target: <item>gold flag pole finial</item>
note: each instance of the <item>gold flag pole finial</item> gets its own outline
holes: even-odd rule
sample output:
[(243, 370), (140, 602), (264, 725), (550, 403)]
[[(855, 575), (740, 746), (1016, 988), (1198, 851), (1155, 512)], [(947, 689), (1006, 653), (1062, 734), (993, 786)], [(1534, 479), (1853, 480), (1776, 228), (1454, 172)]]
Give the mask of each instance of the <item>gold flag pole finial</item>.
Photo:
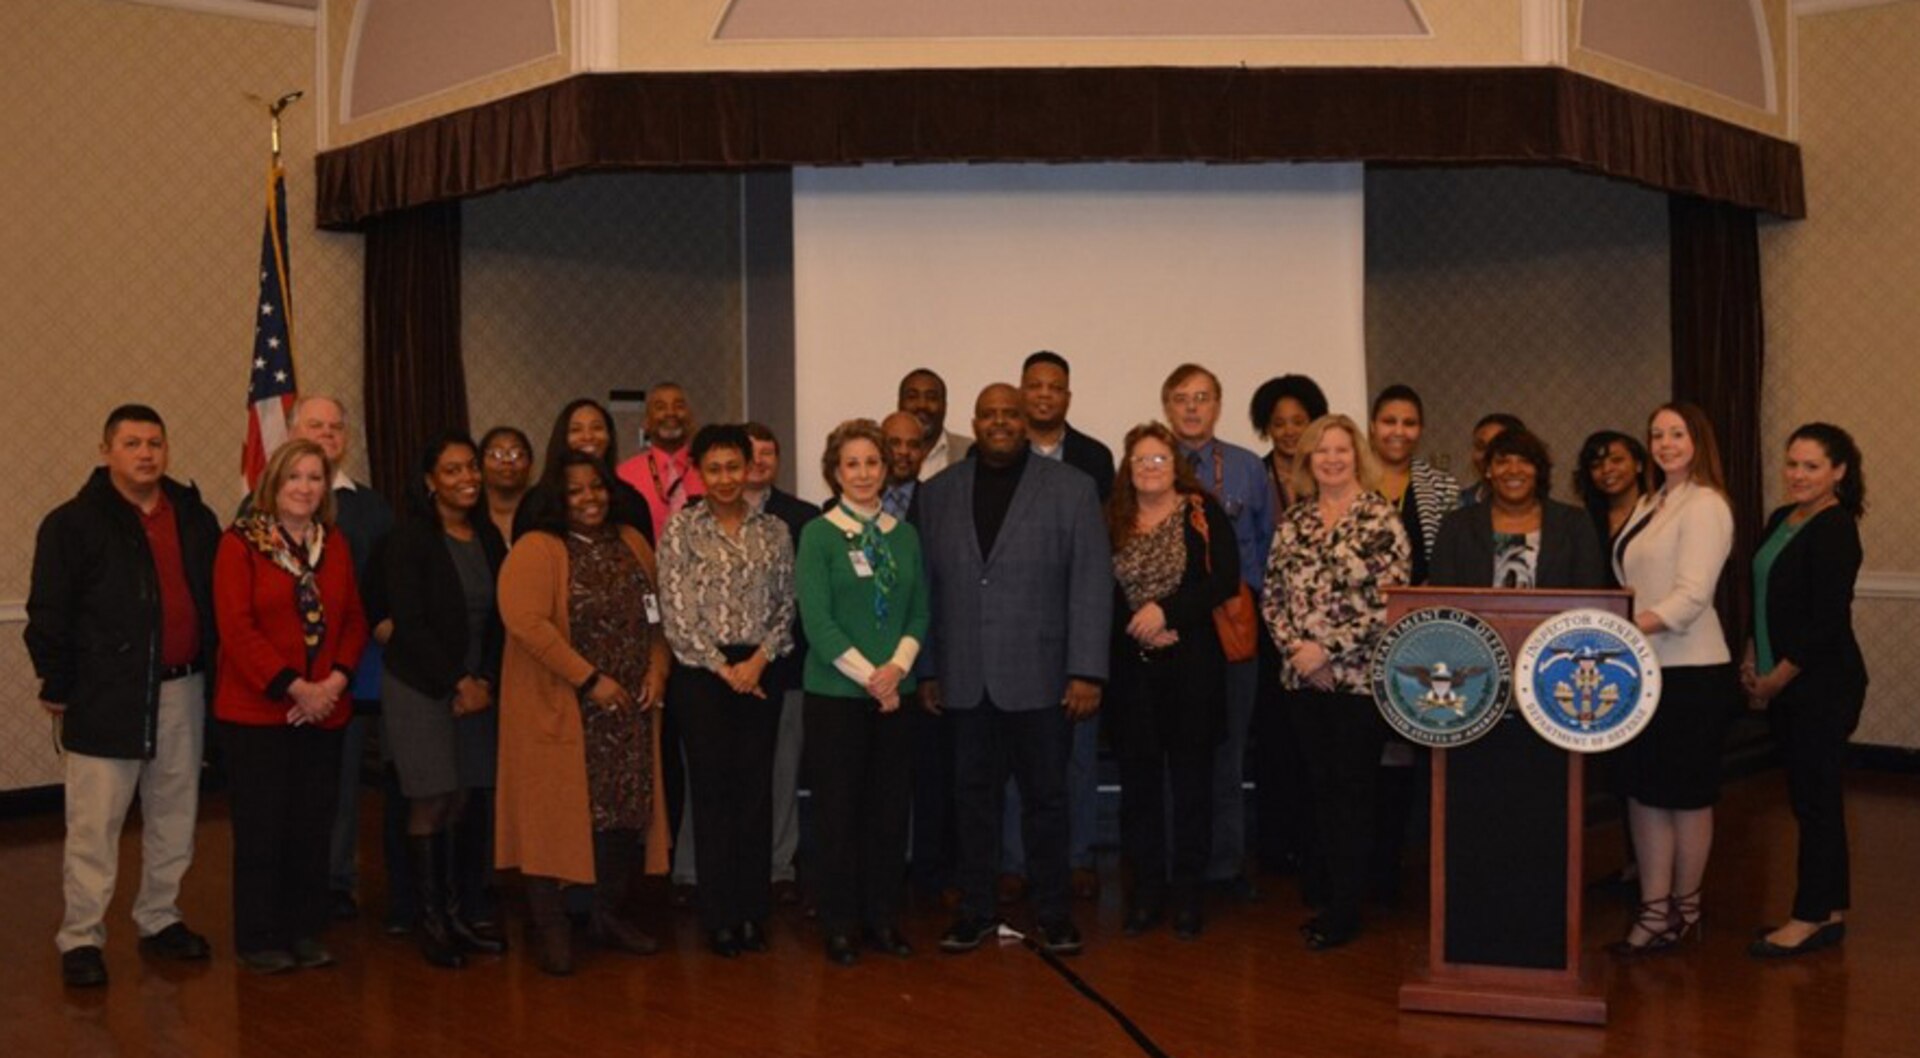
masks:
[(268, 107), (272, 121), (271, 132), (272, 155), (277, 165), (281, 155), (281, 114), (290, 105), (304, 96), (304, 92), (296, 90), (283, 95)]

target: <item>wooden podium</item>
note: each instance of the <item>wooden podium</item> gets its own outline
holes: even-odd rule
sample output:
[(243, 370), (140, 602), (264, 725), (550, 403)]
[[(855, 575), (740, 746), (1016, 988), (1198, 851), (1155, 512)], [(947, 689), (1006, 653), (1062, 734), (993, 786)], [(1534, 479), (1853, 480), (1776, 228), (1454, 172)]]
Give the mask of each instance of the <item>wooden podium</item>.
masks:
[[(1539, 738), (1511, 702), (1506, 715), (1485, 737), (1458, 748), (1432, 750), (1429, 958), (1399, 989), (1399, 1009), (1602, 1025), (1607, 1021), (1607, 1003), (1594, 965), (1582, 951), (1584, 756), (1562, 750)], [(1566, 610), (1588, 608), (1629, 616), (1630, 591), (1403, 588), (1388, 591), (1389, 623), (1414, 610), (1440, 606), (1469, 611), (1491, 624), (1515, 658), (1536, 625)]]

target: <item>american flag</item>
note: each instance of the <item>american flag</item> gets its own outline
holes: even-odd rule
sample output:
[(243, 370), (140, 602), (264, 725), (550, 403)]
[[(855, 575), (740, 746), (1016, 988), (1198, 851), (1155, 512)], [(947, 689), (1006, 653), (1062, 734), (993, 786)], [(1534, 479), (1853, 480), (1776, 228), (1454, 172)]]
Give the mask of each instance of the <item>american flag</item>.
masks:
[(277, 163), (270, 167), (260, 266), (260, 289), (255, 317), (256, 331), (249, 373), (247, 434), (242, 456), (242, 471), (249, 491), (256, 485), (270, 455), (287, 437), (287, 421), (298, 398), (292, 354), (290, 311), (290, 278), (286, 250), (286, 196), (283, 171)]

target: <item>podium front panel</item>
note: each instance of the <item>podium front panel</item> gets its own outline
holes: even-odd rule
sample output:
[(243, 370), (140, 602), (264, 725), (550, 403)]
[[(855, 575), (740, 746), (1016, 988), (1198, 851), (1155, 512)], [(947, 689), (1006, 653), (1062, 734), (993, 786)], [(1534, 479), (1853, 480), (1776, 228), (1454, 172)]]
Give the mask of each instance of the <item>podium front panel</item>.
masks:
[(1540, 739), (1517, 713), (1511, 711), (1480, 740), (1449, 750), (1445, 775), (1445, 962), (1558, 970), (1568, 965), (1568, 755)]

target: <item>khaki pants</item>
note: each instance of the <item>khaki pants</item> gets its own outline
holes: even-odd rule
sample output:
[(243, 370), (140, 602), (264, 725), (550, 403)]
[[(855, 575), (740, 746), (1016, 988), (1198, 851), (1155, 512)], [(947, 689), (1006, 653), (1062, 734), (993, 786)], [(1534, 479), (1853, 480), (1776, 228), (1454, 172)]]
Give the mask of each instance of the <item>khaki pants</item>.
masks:
[(65, 918), (55, 941), (62, 953), (83, 946), (102, 946), (106, 936), (104, 917), (115, 890), (120, 832), (136, 790), (142, 805), (142, 882), (131, 913), (141, 936), (150, 936), (181, 920), (177, 902), (181, 881), (192, 860), (204, 734), (204, 675), (194, 675), (162, 683), (155, 736), (156, 755), (151, 761), (104, 758), (69, 752), (65, 756), (66, 835), (63, 864)]

